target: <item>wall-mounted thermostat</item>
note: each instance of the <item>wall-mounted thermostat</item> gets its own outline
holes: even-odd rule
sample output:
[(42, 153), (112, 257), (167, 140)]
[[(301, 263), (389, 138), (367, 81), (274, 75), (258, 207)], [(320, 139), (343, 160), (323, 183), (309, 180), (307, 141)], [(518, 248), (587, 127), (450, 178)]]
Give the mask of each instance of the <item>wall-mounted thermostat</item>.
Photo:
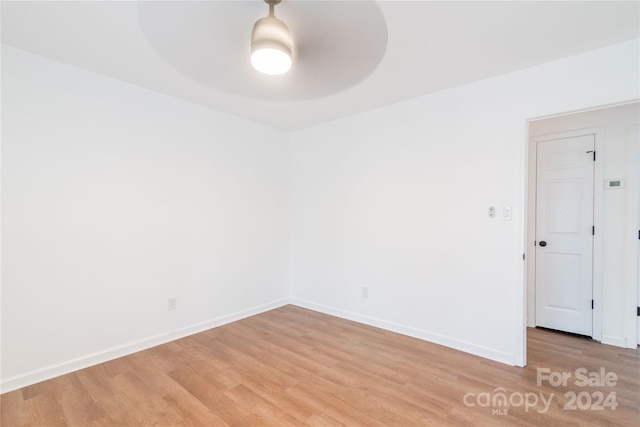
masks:
[(609, 189), (613, 189), (624, 188), (624, 180), (620, 179), (609, 179), (605, 180), (605, 188)]

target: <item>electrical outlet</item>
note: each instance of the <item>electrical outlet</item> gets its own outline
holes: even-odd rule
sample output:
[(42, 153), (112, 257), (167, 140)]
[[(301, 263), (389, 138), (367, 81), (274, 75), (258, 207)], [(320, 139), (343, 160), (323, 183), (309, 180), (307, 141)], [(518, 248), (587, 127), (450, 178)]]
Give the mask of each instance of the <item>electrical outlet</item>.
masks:
[(361, 294), (362, 292), (362, 297), (364, 298), (368, 298), (368, 287), (364, 286), (366, 287), (362, 287)]
[(176, 310), (177, 306), (177, 298), (175, 297), (173, 297), (168, 299), (168, 310)]

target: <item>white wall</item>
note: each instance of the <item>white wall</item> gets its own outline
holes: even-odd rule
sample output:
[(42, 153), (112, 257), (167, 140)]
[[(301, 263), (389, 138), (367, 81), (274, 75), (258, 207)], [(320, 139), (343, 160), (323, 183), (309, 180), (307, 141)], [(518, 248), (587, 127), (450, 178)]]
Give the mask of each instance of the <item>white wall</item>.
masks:
[[(527, 119), (639, 98), (639, 44), (636, 40), (460, 87), (292, 133), (293, 232), (292, 251), (292, 294), (294, 303), (425, 338), (497, 360), (520, 365), (524, 359), (524, 273), (525, 195)], [(487, 217), (488, 206), (513, 206), (513, 221), (500, 221)], [(368, 286), (369, 298), (361, 297), (361, 287)]]
[[(2, 383), (5, 391), (285, 303), (289, 294), (289, 173), (288, 134), (9, 47), (2, 47)], [(167, 311), (167, 300), (177, 296), (177, 311)]]

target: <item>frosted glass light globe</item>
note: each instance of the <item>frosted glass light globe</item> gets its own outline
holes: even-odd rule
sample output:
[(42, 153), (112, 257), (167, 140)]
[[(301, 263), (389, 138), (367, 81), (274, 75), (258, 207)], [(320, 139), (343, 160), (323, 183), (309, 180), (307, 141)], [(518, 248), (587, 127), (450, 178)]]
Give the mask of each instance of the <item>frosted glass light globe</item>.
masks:
[(276, 75), (285, 73), (290, 69), (292, 62), (291, 57), (283, 51), (272, 48), (263, 48), (253, 52), (251, 56), (251, 64), (260, 72), (271, 75)]
[(284, 22), (272, 15), (259, 19), (254, 25), (251, 38), (251, 63), (257, 70), (264, 73), (274, 75), (286, 73), (291, 68), (292, 62), (292, 53), (293, 41), (288, 28)]

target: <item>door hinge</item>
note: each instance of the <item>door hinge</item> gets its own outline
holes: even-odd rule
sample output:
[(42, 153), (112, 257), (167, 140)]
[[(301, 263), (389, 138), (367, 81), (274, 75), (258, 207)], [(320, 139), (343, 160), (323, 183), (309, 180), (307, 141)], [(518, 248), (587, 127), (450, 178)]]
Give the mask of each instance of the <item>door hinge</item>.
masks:
[(592, 235), (595, 235), (595, 226), (592, 226)]
[(640, 239), (640, 230), (638, 230), (638, 239)]
[(525, 255), (523, 252), (522, 259), (525, 260)]
[(592, 298), (591, 303), (591, 308), (594, 309), (594, 301)]
[(640, 316), (640, 307), (637, 307), (637, 316)]

